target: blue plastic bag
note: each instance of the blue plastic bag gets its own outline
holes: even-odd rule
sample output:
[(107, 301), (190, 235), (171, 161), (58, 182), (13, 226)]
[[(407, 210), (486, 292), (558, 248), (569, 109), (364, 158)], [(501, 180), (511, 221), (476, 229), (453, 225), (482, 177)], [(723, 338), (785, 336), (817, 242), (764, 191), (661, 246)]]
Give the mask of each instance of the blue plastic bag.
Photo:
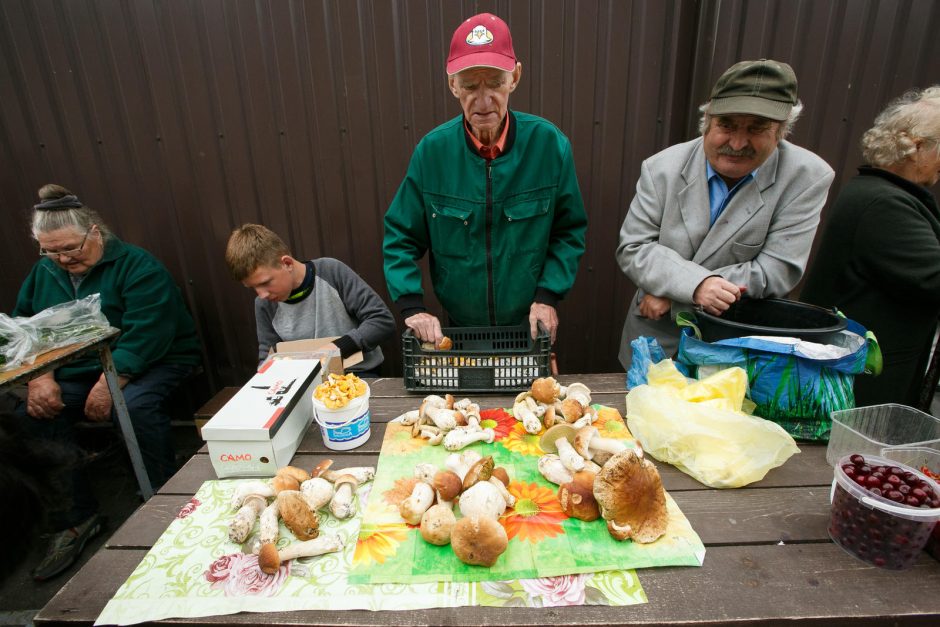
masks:
[(676, 321), (682, 327), (677, 360), (696, 369), (706, 366), (720, 367), (739, 366), (747, 372), (749, 389), (748, 396), (756, 405), (754, 414), (778, 423), (795, 438), (807, 440), (828, 440), (831, 427), (830, 412), (855, 407), (853, 384), (855, 376), (864, 372), (879, 374), (881, 366), (881, 356), (875, 337), (857, 322), (848, 319), (846, 330), (864, 339), (856, 350), (838, 359), (812, 359), (796, 353), (793, 347), (750, 337), (733, 338), (710, 343), (701, 340), (693, 317), (683, 312)]
[(632, 355), (630, 368), (627, 373), (627, 388), (632, 389), (640, 385), (647, 384), (647, 375), (650, 365), (658, 363), (667, 357), (655, 338), (646, 336), (640, 336), (631, 342)]

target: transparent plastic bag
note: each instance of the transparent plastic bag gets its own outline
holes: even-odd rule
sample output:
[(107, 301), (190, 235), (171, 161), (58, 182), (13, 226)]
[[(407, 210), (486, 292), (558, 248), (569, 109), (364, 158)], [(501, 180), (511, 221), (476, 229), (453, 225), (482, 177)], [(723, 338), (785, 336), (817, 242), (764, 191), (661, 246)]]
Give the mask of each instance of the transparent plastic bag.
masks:
[(631, 390), (627, 396), (627, 420), (629, 428), (647, 453), (659, 460), (673, 465), (707, 486), (718, 488), (740, 487), (762, 479), (769, 470), (781, 465), (791, 456), (799, 451), (793, 438), (776, 423), (749, 415), (742, 410), (747, 383), (747, 375), (742, 368), (728, 368), (702, 380), (682, 385), (675, 367), (669, 359), (656, 364), (658, 371), (650, 370), (649, 383)]
[(96, 293), (79, 300), (66, 302), (46, 309), (28, 318), (24, 317), (13, 318), (0, 313), (0, 371), (16, 368), (24, 363), (31, 364), (38, 355), (68, 345), (101, 337), (111, 329), (109, 322), (101, 311), (100, 295)]

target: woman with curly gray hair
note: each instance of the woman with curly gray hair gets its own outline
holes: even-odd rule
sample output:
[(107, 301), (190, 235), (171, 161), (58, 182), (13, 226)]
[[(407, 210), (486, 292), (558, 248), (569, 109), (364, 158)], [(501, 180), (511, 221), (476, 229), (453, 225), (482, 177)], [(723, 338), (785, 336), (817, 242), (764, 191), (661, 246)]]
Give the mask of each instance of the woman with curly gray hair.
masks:
[(889, 104), (862, 138), (862, 152), (868, 164), (859, 168), (859, 174), (845, 185), (833, 205), (815, 263), (808, 276), (802, 299), (825, 307), (835, 306), (873, 331), (878, 338), (884, 357), (883, 374), (876, 378), (861, 377), (856, 380), (855, 389), (857, 406), (894, 402), (909, 405), (917, 405), (940, 309), (940, 209), (929, 188), (940, 180), (940, 84), (923, 90), (912, 90)]

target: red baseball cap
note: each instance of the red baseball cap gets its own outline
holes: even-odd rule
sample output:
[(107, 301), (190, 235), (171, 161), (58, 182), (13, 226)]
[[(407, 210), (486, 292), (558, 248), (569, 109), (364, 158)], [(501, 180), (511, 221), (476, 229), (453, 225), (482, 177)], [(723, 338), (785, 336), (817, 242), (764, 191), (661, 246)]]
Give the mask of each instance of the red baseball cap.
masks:
[(502, 19), (489, 13), (481, 13), (466, 20), (457, 28), (453, 35), (447, 60), (446, 71), (448, 75), (453, 75), (465, 69), (473, 67), (489, 67), (511, 72), (515, 69), (516, 59), (508, 26)]

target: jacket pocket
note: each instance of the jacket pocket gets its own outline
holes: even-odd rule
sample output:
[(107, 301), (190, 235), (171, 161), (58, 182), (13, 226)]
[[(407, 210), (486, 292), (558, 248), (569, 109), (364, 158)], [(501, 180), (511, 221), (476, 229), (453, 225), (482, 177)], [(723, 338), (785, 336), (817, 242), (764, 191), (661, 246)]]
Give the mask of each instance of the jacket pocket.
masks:
[(731, 249), (732, 257), (739, 263), (747, 262), (754, 259), (761, 251), (763, 247), (763, 243), (757, 244), (746, 244), (738, 242), (732, 242)]
[(527, 196), (520, 198), (511, 198), (503, 202), (502, 209), (503, 219), (511, 242), (516, 251), (521, 253), (530, 252), (543, 252), (547, 246), (550, 238), (552, 221), (551, 200), (550, 195), (540, 196)]
[(470, 246), (470, 232), (473, 213), (471, 208), (457, 205), (452, 202), (437, 200), (431, 200), (429, 204), (430, 210), (428, 218), (432, 249), (439, 254), (460, 256), (464, 255)]

